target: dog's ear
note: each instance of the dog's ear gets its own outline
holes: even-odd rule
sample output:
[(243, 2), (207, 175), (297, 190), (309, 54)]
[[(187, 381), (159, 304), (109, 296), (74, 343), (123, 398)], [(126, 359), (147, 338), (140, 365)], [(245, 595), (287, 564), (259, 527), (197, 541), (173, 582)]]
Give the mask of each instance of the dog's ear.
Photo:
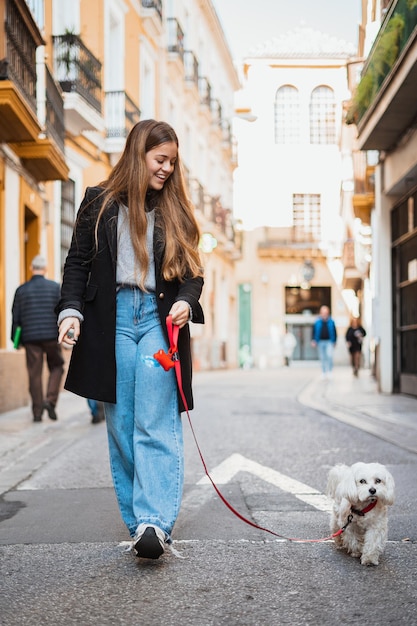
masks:
[(350, 467), (346, 467), (342, 475), (341, 474), (341, 479), (336, 489), (336, 497), (339, 501), (344, 498), (352, 503), (356, 502), (358, 498), (358, 494), (357, 487), (354, 474)]
[(340, 482), (342, 481), (345, 474), (349, 471), (349, 467), (343, 464), (338, 464), (331, 468), (328, 474), (328, 478), (326, 490), (327, 495), (334, 499), (336, 498), (336, 491)]
[(386, 491), (385, 502), (387, 505), (391, 505), (394, 503), (394, 499), (395, 485), (393, 476), (386, 469), (385, 472), (385, 479)]

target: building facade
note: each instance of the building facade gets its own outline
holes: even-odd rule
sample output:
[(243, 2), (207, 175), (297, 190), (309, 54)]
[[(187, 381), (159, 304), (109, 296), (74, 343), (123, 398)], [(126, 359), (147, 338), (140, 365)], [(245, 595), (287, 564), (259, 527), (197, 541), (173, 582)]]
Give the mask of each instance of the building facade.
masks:
[(340, 339), (335, 354), (335, 362), (348, 362), (344, 336), (350, 312), (343, 288), (343, 253), (346, 234), (340, 210), (341, 185), (344, 177), (344, 160), (342, 151), (343, 103), (347, 96), (347, 62), (355, 52), (354, 46), (307, 28), (301, 28), (259, 46), (245, 59), (243, 88), (237, 96), (237, 116), (235, 130), (239, 145), (239, 166), (235, 175), (235, 217), (241, 220), (242, 257), (237, 264), (237, 277), (239, 285), (239, 342), (242, 366), (246, 361), (264, 368), (283, 365), (282, 341), (286, 329), (291, 330), (298, 340), (293, 359), (316, 360), (318, 352), (311, 346), (312, 328), (321, 304), (329, 305), (337, 326)]
[(358, 192), (362, 184), (362, 193), (355, 193), (353, 200), (353, 212), (362, 224), (369, 225), (372, 233), (369, 297), (372, 308), (372, 335), (375, 348), (375, 371), (381, 390), (388, 393), (397, 392), (417, 395), (417, 140), (415, 122), (417, 111), (417, 98), (414, 81), (417, 77), (417, 3), (413, 0), (369, 1), (363, 0), (361, 34), (358, 55), (362, 68), (357, 80), (352, 82), (353, 97), (348, 111), (347, 122), (354, 126), (358, 161), (353, 173)]
[(179, 0), (0, 0), (0, 184), (0, 412), (23, 405), (28, 399), (23, 350), (13, 351), (10, 335), (12, 299), (17, 286), (28, 279), (31, 259), (40, 252), (48, 258), (48, 277), (60, 281), (77, 211), (86, 187), (105, 179), (122, 152), (127, 133), (138, 120), (152, 117), (170, 122), (177, 132), (190, 191), (202, 231), (202, 252), (207, 268), (203, 305), (208, 313), (208, 323), (193, 336), (193, 348), (196, 365), (203, 368), (233, 365), (237, 339), (232, 321), (236, 314), (233, 263), (238, 253), (232, 215), (232, 191), (235, 150), (232, 133), (233, 95), (239, 82), (219, 21), (210, 1)]

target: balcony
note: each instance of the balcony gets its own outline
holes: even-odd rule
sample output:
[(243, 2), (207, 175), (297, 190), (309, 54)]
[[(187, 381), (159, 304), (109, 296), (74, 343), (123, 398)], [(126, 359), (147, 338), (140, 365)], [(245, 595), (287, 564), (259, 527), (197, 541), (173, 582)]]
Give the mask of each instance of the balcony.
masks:
[(342, 285), (344, 289), (351, 289), (356, 292), (362, 288), (363, 280), (360, 272), (356, 264), (355, 242), (353, 239), (349, 239), (344, 242), (342, 255), (343, 273)]
[(36, 140), (42, 129), (37, 118), (36, 83), (36, 48), (44, 43), (27, 5), (24, 0), (5, 0), (0, 2), (0, 141), (5, 143)]
[(417, 5), (409, 0), (398, 0), (393, 2), (382, 24), (363, 70), (361, 80), (357, 87), (347, 121), (357, 123), (359, 148), (363, 150), (392, 150), (410, 127), (414, 125), (416, 112), (415, 95), (415, 86), (417, 82)]
[(231, 163), (236, 167), (238, 163), (237, 150), (237, 143), (232, 133), (232, 128), (230, 122), (222, 118), (221, 122), (222, 144), (222, 148), (229, 156)]
[(163, 5), (162, 0), (141, 0), (140, 7), (140, 14), (143, 20), (144, 25), (146, 29), (151, 36), (158, 36), (162, 31)]
[(193, 85), (198, 88), (199, 78), (199, 64), (197, 59), (193, 52), (189, 50), (184, 50), (184, 62), (185, 76), (185, 80), (189, 85)]
[(179, 57), (182, 63), (184, 58), (184, 33), (177, 19), (175, 18), (168, 18), (167, 22), (168, 52), (170, 53), (170, 57), (176, 58)]
[(198, 82), (198, 87), (200, 98), (200, 103), (205, 106), (209, 108), (211, 107), (211, 99), (212, 101), (211, 92), (211, 85), (206, 77), (199, 77)]
[(35, 141), (27, 141), (9, 144), (19, 157), (23, 165), (36, 181), (57, 180), (66, 180), (68, 176), (68, 168), (65, 161), (64, 150), (65, 131), (64, 122), (64, 112), (62, 94), (46, 66), (42, 63), (38, 68), (38, 84), (44, 87), (42, 91), (45, 96), (38, 92), (38, 117), (45, 131), (39, 135)]
[(151, 10), (152, 12), (156, 12), (156, 13), (161, 21), (162, 19), (162, 11), (163, 9), (162, 4), (162, 0), (141, 0), (141, 4), (144, 10)]
[(124, 148), (126, 138), (132, 128), (140, 119), (140, 110), (134, 102), (125, 91), (110, 91), (105, 93), (105, 110), (106, 132), (105, 152), (112, 154), (120, 154)]
[(358, 218), (365, 224), (370, 224), (371, 218), (371, 213), (374, 207), (375, 201), (374, 184), (375, 166), (368, 165), (367, 156), (366, 152), (357, 151), (353, 153), (354, 191), (352, 201), (354, 216)]
[(102, 96), (101, 77), (101, 63), (84, 44), (78, 35), (71, 33), (67, 33), (53, 37), (55, 75), (60, 84), (64, 94), (65, 126), (71, 134), (78, 135), (87, 130), (104, 131), (104, 121), (101, 115), (101, 100)]
[(306, 231), (299, 227), (293, 226), (291, 227), (267, 227), (265, 230), (265, 236), (264, 240), (258, 243), (257, 251), (259, 258), (270, 259), (291, 259), (295, 260), (309, 258), (324, 258), (320, 247), (320, 243), (318, 239), (312, 232)]
[(220, 130), (222, 130), (223, 114), (222, 110), (222, 106), (219, 100), (217, 99), (212, 99), (211, 102), (211, 111), (213, 119), (213, 122), (217, 125)]
[(184, 72), (184, 33), (177, 19), (175, 18), (168, 18), (166, 22), (167, 52), (168, 70), (169, 74), (167, 80), (174, 83), (182, 79)]
[(7, 0), (0, 3), (1, 11), (5, 20), (4, 32), (0, 32), (0, 46), (2, 42), (7, 55), (0, 63), (0, 142), (8, 143), (20, 160), (24, 168), (37, 182), (49, 180), (67, 179), (68, 171), (64, 156), (64, 141), (63, 102), (61, 93), (44, 63), (43, 47), (44, 43), (30, 11), (27, 3), (21, 0)]

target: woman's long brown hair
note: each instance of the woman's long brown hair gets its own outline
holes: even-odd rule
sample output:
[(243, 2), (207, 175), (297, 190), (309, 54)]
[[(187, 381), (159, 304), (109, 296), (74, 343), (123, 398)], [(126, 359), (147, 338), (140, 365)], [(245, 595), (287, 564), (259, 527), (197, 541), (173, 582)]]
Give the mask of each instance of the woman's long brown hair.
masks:
[[(147, 192), (149, 191), (149, 176), (145, 158), (147, 152), (164, 143), (173, 142), (178, 146), (178, 138), (174, 130), (168, 123), (151, 120), (145, 120), (137, 123), (129, 133), (123, 153), (107, 179), (99, 185), (103, 187), (103, 203), (97, 218), (96, 233), (96, 243), (98, 223), (112, 201), (121, 202), (128, 205), (129, 224), (133, 247), (140, 269), (139, 286), (143, 289), (149, 263), (146, 241), (147, 222), (145, 209)], [(202, 268), (198, 249), (200, 234), (193, 207), (187, 195), (179, 154), (172, 173), (166, 181), (161, 191), (152, 191), (152, 202), (155, 206), (157, 227), (162, 231), (164, 250), (162, 273), (165, 280), (179, 279), (181, 282), (186, 276), (191, 277), (202, 276)]]

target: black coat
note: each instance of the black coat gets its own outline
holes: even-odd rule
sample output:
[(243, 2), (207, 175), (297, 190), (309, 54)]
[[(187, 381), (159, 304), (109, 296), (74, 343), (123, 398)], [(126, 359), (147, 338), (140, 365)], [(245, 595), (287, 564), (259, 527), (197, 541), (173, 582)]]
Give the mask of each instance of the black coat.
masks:
[[(112, 403), (116, 403), (116, 366), (115, 351), (117, 227), (118, 205), (114, 203), (106, 209), (106, 214), (100, 221), (98, 231), (98, 251), (95, 253), (94, 227), (101, 204), (100, 187), (88, 188), (80, 208), (80, 214), (65, 264), (60, 303), (57, 308), (58, 313), (65, 309), (73, 308), (81, 312), (84, 317), (78, 342), (73, 349), (65, 385), (66, 389), (84, 397)], [(177, 280), (165, 281), (160, 272), (164, 249), (154, 229), (154, 249), (157, 305), (162, 326), (167, 337), (166, 318), (174, 301), (183, 300), (191, 305), (193, 322), (204, 323), (204, 316), (199, 300), (203, 285), (203, 278), (191, 278), (181, 282)], [(189, 327), (187, 323), (180, 331), (178, 343), (183, 387), (189, 409), (193, 408), (192, 387), (192, 369)], [(181, 411), (185, 410), (179, 394), (179, 406)], [(156, 351), (163, 346), (156, 346)]]
[(362, 343), (363, 339), (366, 335), (365, 329), (361, 326), (357, 326), (356, 328), (350, 327), (347, 329), (345, 337), (346, 341), (351, 344), (348, 349), (350, 353), (360, 352), (362, 349)]

